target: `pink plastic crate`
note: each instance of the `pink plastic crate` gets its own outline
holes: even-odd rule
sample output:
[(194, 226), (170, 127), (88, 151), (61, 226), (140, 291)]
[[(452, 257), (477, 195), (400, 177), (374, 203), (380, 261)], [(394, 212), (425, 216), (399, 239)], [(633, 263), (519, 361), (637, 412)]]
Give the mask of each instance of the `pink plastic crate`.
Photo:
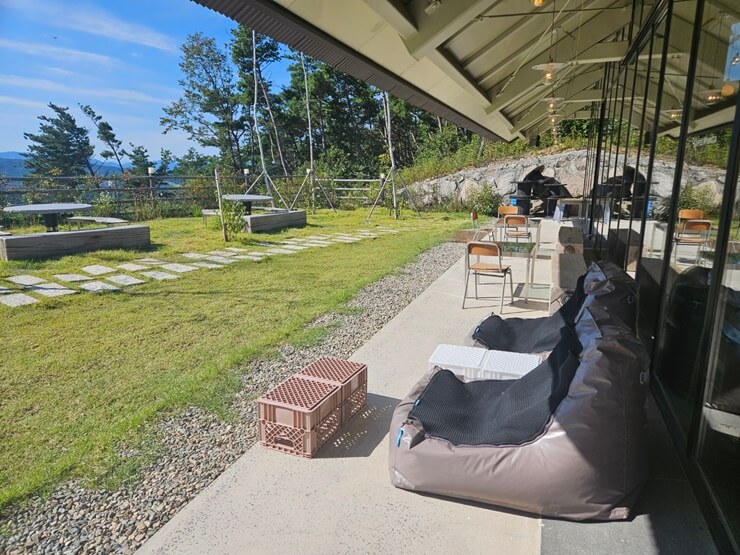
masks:
[(366, 403), (367, 397), (367, 365), (332, 357), (322, 357), (307, 366), (297, 375), (303, 377), (337, 385), (340, 387), (342, 422), (343, 426), (362, 409)]
[(265, 395), (257, 399), (259, 410), (261, 443), (265, 446), (279, 451), (310, 458), (336, 433), (341, 425), (342, 419), (341, 391), (339, 385), (295, 375), (283, 382)]

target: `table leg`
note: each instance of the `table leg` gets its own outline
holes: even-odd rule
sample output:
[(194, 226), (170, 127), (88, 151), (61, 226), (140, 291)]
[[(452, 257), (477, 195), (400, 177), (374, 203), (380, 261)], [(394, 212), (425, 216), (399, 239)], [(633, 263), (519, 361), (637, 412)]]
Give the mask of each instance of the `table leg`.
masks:
[(525, 288), (525, 303), (528, 303), (529, 295), (530, 291), (531, 277), (530, 269), (531, 263), (531, 256), (527, 255), (527, 261), (526, 276), (524, 290)]
[(48, 214), (43, 214), (44, 222), (48, 232), (57, 232), (58, 230), (59, 215), (55, 213)]
[(252, 203), (251, 201), (247, 201), (246, 203), (245, 201), (245, 215), (251, 215), (252, 209)]

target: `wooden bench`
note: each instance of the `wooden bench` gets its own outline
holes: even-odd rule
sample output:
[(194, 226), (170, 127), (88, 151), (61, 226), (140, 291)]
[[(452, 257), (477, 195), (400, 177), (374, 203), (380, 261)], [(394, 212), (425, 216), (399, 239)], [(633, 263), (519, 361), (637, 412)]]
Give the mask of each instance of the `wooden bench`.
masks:
[(0, 260), (33, 259), (55, 257), (71, 254), (107, 249), (130, 248), (141, 248), (150, 245), (150, 227), (141, 225), (98, 228), (74, 231), (67, 231), (48, 233), (41, 233), (0, 237)]
[(116, 225), (124, 225), (130, 223), (124, 219), (109, 217), (81, 216), (72, 216), (65, 219), (66, 220), (70, 229), (71, 229), (71, 223), (77, 223), (79, 228), (82, 223), (94, 223), (103, 224), (109, 227)]
[(245, 231), (253, 233), (273, 230), (291, 226), (304, 226), (307, 222), (306, 211), (302, 210), (294, 211), (272, 212), (260, 214), (253, 214), (244, 216), (245, 227)]

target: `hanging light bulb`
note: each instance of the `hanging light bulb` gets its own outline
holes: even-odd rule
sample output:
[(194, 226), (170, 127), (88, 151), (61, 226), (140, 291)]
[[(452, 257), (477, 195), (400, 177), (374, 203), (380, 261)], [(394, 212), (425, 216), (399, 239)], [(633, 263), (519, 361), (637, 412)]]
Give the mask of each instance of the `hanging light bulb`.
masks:
[(544, 6), (545, 2), (545, 0), (532, 0), (533, 2), (534, 7), (536, 8)]
[(677, 123), (681, 121), (682, 115), (682, 109), (678, 108), (663, 110), (662, 113), (666, 115), (671, 121)]
[(712, 88), (703, 91), (703, 95), (705, 104), (709, 105), (713, 105), (723, 99), (722, 90), (716, 88)]
[(564, 99), (563, 97), (550, 96), (542, 99), (541, 101), (547, 103), (547, 108), (549, 113), (553, 113), (557, 112), (560, 104)]
[(542, 72), (542, 80), (544, 85), (550, 85), (554, 82), (555, 78), (557, 72), (567, 66), (567, 64), (558, 62), (549, 61), (549, 62), (542, 64), (538, 64), (533, 66), (531, 68)]

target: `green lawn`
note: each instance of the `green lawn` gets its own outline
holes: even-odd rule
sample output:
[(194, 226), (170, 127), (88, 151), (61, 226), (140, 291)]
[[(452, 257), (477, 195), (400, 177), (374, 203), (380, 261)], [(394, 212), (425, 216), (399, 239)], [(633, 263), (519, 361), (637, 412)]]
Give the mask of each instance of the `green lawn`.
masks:
[[(116, 469), (115, 446), (122, 441), (140, 441), (143, 424), (190, 403), (214, 410), (222, 408), (239, 385), (238, 375), (249, 360), (285, 341), (298, 340), (304, 325), (320, 314), (340, 308), (359, 288), (389, 273), (465, 225), (465, 217), (426, 213), (422, 220), (409, 216), (398, 222), (377, 213), (371, 226), (364, 223), (365, 211), (310, 215), (308, 227), (255, 236), (242, 235), (230, 245), (250, 247), (258, 242), (384, 225), (390, 227), (413, 227), (410, 231), (355, 243), (312, 249), (257, 262), (243, 261), (222, 269), (191, 272), (174, 281), (153, 282), (105, 295), (85, 293), (44, 300), (38, 304), (12, 309), (0, 305), (2, 355), (0, 366), (0, 507), (74, 476), (98, 478)], [(51, 278), (54, 273), (73, 272), (88, 264), (112, 265), (146, 256), (182, 261), (176, 254), (191, 251), (201, 252), (225, 247), (214, 217), (206, 230), (198, 218), (150, 221), (153, 248), (145, 252), (105, 251), (38, 262), (0, 262), (0, 277), (26, 272)]]

